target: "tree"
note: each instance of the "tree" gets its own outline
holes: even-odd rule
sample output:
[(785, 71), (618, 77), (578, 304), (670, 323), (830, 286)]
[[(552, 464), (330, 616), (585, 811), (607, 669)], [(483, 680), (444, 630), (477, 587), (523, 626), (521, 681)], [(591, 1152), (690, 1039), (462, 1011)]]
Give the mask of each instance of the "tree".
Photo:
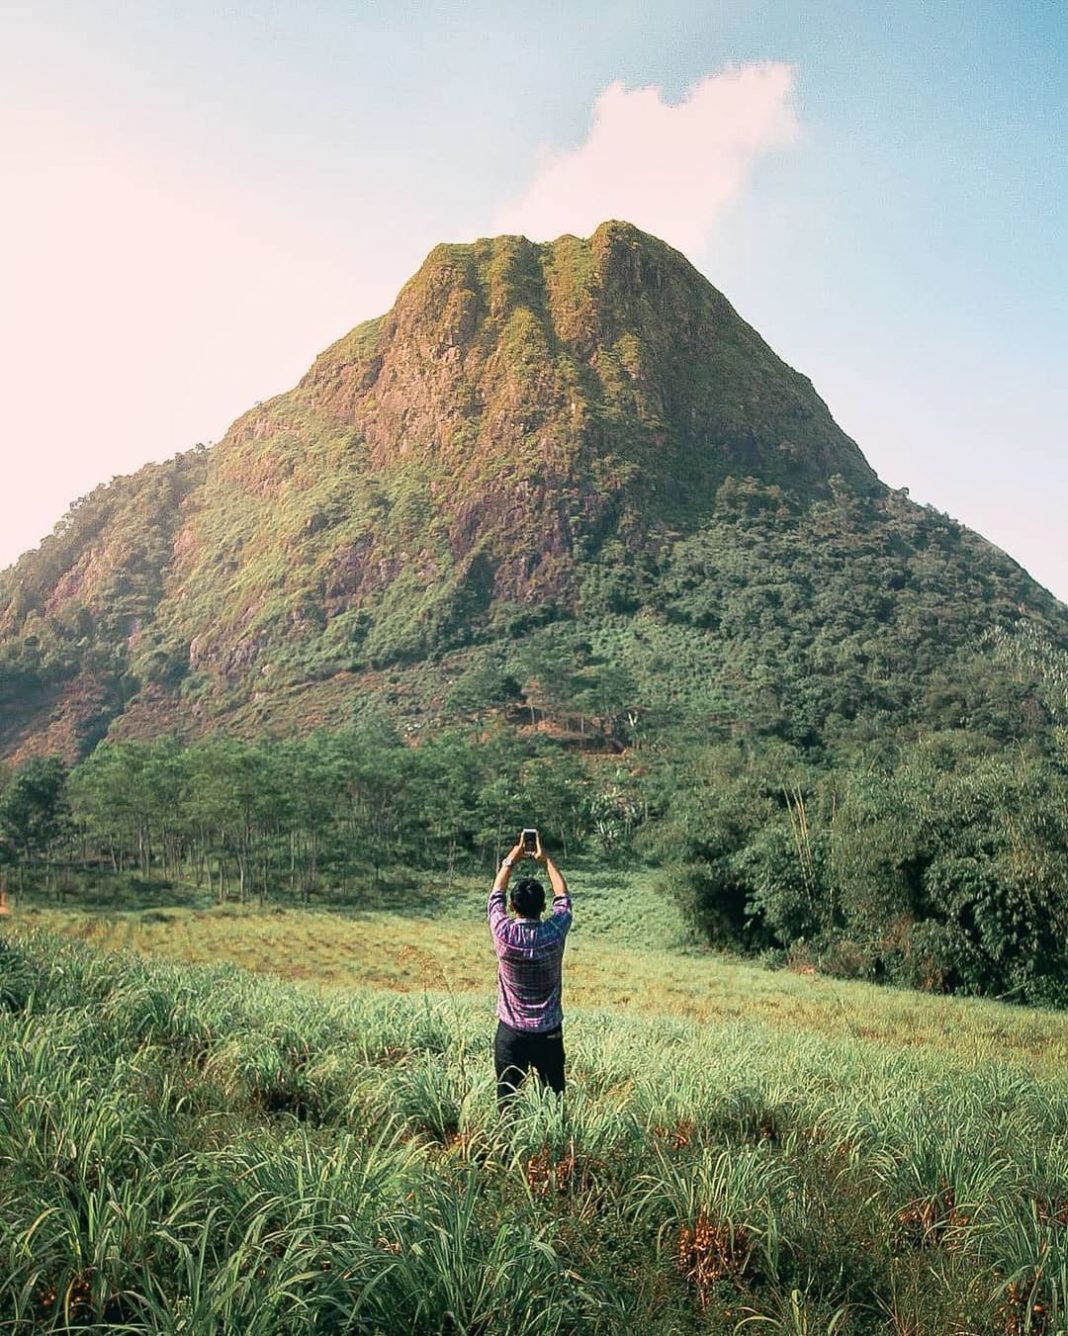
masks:
[(420, 815), (416, 833), (419, 850), (425, 862), (438, 868), (444, 859), (449, 884), (451, 888), (458, 859), (462, 853), (470, 849), (476, 824), (476, 807), (481, 779), (480, 750), (455, 729), (431, 733), (412, 755), (414, 770), (409, 791), (409, 801)]
[(587, 834), (593, 781), (586, 766), (571, 753), (556, 747), (546, 746), (524, 763), (520, 772), (520, 802), (529, 819), (542, 829), (550, 846), (558, 840), (566, 858), (574, 846), (580, 844)]
[(446, 706), (451, 713), (474, 716), (476, 724), (480, 729), (484, 712), (519, 698), (520, 688), (514, 677), (505, 670), (500, 654), (491, 650), (477, 655), (451, 687), (446, 700)]
[(14, 773), (0, 794), (0, 841), (6, 846), (7, 858), (18, 865), (20, 890), (25, 887), (25, 868), (35, 869), (40, 858), (49, 859), (54, 844), (70, 833), (69, 806), (66, 792), (67, 770), (62, 760), (57, 756), (32, 757)]
[(107, 847), (115, 872), (124, 872), (128, 858), (135, 858), (141, 877), (150, 876), (157, 840), (166, 864), (173, 872), (180, 853), (180, 823), (185, 805), (189, 753), (182, 753), (175, 738), (163, 738), (150, 742), (134, 740), (102, 744), (71, 774), (72, 803), (86, 833)]
[(189, 812), (203, 848), (214, 852), (219, 876), (219, 899), (225, 899), (227, 894), (226, 869), (229, 864), (236, 868), (239, 898), (243, 902), (248, 898), (253, 860), (272, 790), (265, 755), (246, 742), (235, 739), (219, 738), (193, 748), (191, 755)]

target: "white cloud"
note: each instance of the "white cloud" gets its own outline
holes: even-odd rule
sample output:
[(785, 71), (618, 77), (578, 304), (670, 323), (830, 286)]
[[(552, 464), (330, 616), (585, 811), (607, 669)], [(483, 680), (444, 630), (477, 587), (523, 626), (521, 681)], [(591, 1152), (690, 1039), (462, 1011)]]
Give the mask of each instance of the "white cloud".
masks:
[(540, 241), (568, 232), (586, 236), (607, 218), (625, 219), (688, 252), (699, 250), (724, 209), (743, 191), (754, 158), (770, 149), (793, 142), (799, 130), (792, 102), (793, 74), (791, 66), (775, 61), (738, 66), (701, 79), (676, 106), (665, 103), (660, 87), (627, 89), (617, 81), (597, 96), (589, 136), (577, 149), (550, 154), (523, 195), (497, 213), (494, 230), (521, 233)]

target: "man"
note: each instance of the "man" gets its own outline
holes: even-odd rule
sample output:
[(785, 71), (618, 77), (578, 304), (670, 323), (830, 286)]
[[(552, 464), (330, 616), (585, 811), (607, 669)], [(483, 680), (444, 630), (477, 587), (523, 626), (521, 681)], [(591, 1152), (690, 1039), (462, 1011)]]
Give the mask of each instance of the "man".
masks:
[[(564, 1089), (564, 1050), (562, 1030), (561, 977), (565, 940), (572, 921), (572, 907), (566, 881), (543, 848), (538, 834), (533, 851), (527, 848), (522, 837), (500, 865), (488, 902), (488, 918), (498, 960), (498, 1026), (494, 1049), (498, 1105), (503, 1113), (527, 1072), (533, 1067), (542, 1083), (560, 1094)], [(533, 878), (521, 878), (511, 892), (510, 902), (516, 918), (510, 918), (504, 905), (513, 866), (527, 856), (545, 865), (554, 895), (550, 917), (541, 922), (546, 895), (542, 884)]]

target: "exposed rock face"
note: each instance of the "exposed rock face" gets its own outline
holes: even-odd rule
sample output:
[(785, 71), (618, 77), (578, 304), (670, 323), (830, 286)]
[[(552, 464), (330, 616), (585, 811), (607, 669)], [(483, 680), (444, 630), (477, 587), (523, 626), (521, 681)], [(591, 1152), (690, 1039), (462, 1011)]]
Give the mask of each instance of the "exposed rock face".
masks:
[(324, 352), (301, 383), (300, 392), (319, 413), (353, 427), (377, 467), (417, 461), (477, 490), (462, 497), (469, 509), (485, 488), (506, 490), (536, 514), (576, 485), (583, 499), (577, 518), (594, 529), (611, 503), (640, 503), (649, 521), (710, 504), (717, 483), (739, 468), (767, 480), (819, 487), (839, 473), (855, 486), (873, 486), (876, 480), (857, 447), (838, 428), (806, 379), (789, 369), (681, 255), (624, 223), (608, 223), (587, 242), (568, 237), (546, 246), (511, 236), (464, 246), (438, 246), (383, 320), (362, 327)]

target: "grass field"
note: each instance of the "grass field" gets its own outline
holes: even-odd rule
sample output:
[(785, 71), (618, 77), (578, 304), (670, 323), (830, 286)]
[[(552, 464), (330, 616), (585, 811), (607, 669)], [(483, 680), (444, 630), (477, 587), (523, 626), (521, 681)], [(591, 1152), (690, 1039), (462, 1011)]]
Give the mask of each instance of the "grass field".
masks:
[[(573, 878), (577, 917), (567, 945), (566, 998), (569, 1008), (633, 1012), (705, 1021), (746, 1020), (803, 1032), (935, 1047), (973, 1058), (1034, 1059), (1040, 1070), (1068, 1069), (1068, 1016), (981, 1001), (927, 996), (808, 973), (771, 970), (695, 946), (658, 873), (580, 868)], [(466, 878), (449, 893), (421, 884), (382, 897), (374, 909), (317, 910), (220, 906), (190, 893), (141, 909), (104, 904), (85, 909), (28, 904), (18, 917), (21, 924), (74, 937), (108, 950), (129, 950), (195, 964), (231, 963), (288, 980), (333, 986), (381, 988), (400, 992), (493, 995), (495, 964), (485, 923), (486, 879)]]
[(529, 1089), (510, 1128), (497, 1121), (490, 1068), (493, 963), (483, 919), (485, 887), (467, 881), (448, 897), (426, 889), (363, 912), (213, 909), (188, 903), (133, 909), (21, 908), (0, 942), (0, 1331), (118, 1330), (164, 1332), (806, 1332), (1045, 1336), (1068, 1330), (1068, 1017), (981, 1002), (933, 998), (746, 965), (695, 950), (651, 877), (578, 870), (575, 928), (567, 953), (569, 1095), (563, 1107)]

